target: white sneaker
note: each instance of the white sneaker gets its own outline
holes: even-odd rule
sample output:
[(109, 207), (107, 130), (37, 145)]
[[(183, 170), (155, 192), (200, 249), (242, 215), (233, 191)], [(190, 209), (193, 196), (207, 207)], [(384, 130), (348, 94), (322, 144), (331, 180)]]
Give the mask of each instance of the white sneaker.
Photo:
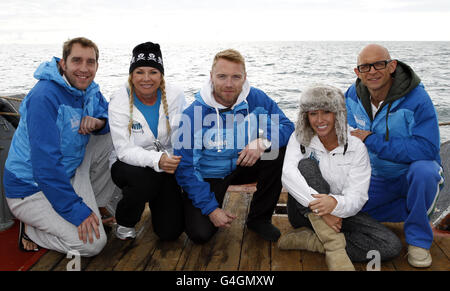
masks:
[(415, 246), (409, 245), (408, 248), (408, 262), (411, 266), (419, 268), (425, 268), (431, 266), (432, 262), (431, 252), (427, 249), (422, 248)]
[(130, 227), (126, 227), (119, 225), (117, 225), (116, 232), (116, 237), (122, 240), (130, 240), (136, 238), (136, 231), (134, 227), (128, 228)]

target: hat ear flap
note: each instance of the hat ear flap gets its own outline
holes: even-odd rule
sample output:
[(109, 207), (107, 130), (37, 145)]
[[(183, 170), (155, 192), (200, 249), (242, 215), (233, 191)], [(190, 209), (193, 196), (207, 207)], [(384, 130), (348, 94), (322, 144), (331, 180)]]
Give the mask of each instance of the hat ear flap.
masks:
[(308, 118), (308, 113), (304, 112), (300, 109), (295, 130), (297, 141), (301, 144), (306, 145), (304, 146), (309, 146), (311, 140), (314, 135), (315, 134), (310, 125)]

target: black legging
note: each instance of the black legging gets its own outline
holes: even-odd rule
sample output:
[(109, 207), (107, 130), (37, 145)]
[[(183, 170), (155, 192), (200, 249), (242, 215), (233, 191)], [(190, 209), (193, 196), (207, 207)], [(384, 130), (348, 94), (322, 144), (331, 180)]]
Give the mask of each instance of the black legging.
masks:
[[(214, 193), (219, 206), (221, 208), (228, 185), (249, 184), (257, 181), (256, 190), (253, 196), (247, 218), (247, 222), (264, 221), (270, 221), (280, 195), (282, 188), (281, 179), (282, 165), (284, 158), (286, 147), (281, 147), (279, 151), (277, 158), (272, 160), (259, 160), (251, 167), (244, 167), (238, 166), (233, 172), (223, 179), (207, 178), (203, 179), (210, 184), (210, 191)], [(196, 243), (201, 244), (206, 242), (214, 235), (218, 228), (213, 225), (208, 216), (203, 215), (200, 209), (194, 206), (186, 193), (184, 199), (184, 204), (186, 224), (186, 233), (191, 240)]]
[[(372, 250), (379, 250), (381, 261), (389, 260), (395, 257), (400, 253), (402, 246), (401, 242), (397, 236), (389, 229), (385, 226), (369, 216), (368, 213), (360, 212), (353, 216), (343, 219), (341, 231), (344, 235), (346, 240), (346, 250), (349, 257), (353, 262), (364, 262), (370, 260), (367, 256), (368, 252)], [(302, 159), (299, 164), (299, 169), (310, 187), (321, 193), (329, 193), (329, 186), (322, 176), (317, 162), (310, 159)], [(293, 228), (306, 227), (313, 229), (307, 215), (311, 211), (308, 207), (304, 207), (299, 203), (289, 194), (287, 204), (288, 218)]]
[(161, 240), (174, 240), (178, 238), (184, 230), (184, 214), (181, 190), (176, 181), (174, 175), (163, 172), (157, 172), (148, 167), (141, 167), (129, 165), (120, 161), (116, 161), (111, 168), (112, 179), (117, 186), (122, 189), (123, 197), (117, 205), (116, 214), (116, 219), (118, 224), (126, 227), (134, 227), (140, 220), (145, 207), (145, 203), (149, 201), (149, 206), (151, 210), (152, 223), (155, 232)]

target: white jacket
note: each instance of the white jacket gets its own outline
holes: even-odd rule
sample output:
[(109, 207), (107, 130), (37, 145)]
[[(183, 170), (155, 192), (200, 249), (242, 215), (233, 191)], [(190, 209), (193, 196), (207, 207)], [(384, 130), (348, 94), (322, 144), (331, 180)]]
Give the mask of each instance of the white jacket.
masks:
[(300, 145), (294, 132), (291, 136), (287, 147), (282, 174), (282, 184), (287, 189), (291, 196), (302, 205), (307, 208), (314, 199), (310, 194), (320, 194), (310, 187), (298, 169), (298, 164), (301, 159), (310, 157), (316, 159), (319, 163), (319, 167), (324, 178), (329, 183), (331, 193), (319, 193), (322, 194), (329, 194), (335, 198), (338, 202), (331, 214), (341, 218), (345, 218), (356, 215), (362, 208), (368, 199), (368, 191), (370, 182), (371, 172), (370, 160), (365, 146), (358, 138), (351, 136), (348, 132), (348, 147), (344, 156), (344, 146), (339, 146), (330, 152), (328, 152), (315, 134), (307, 148), (305, 145), (305, 154), (302, 154)]
[[(159, 162), (160, 158), (163, 153), (157, 151), (154, 145), (155, 137), (148, 124), (145, 118), (135, 105), (133, 109), (133, 126), (130, 137), (128, 127), (130, 116), (129, 95), (127, 89), (127, 85), (124, 85), (112, 95), (108, 110), (111, 135), (114, 147), (114, 151), (110, 155), (110, 166), (118, 159), (126, 164), (143, 167), (150, 167), (159, 172), (163, 172), (159, 167)], [(182, 89), (166, 82), (166, 94), (169, 111), (169, 119), (171, 127), (171, 133), (175, 132), (178, 127), (181, 115), (186, 106), (186, 100)], [(166, 117), (162, 103), (159, 110), (158, 133), (158, 139), (161, 143), (170, 153), (173, 151), (171, 143), (171, 138), (168, 134), (166, 124)]]

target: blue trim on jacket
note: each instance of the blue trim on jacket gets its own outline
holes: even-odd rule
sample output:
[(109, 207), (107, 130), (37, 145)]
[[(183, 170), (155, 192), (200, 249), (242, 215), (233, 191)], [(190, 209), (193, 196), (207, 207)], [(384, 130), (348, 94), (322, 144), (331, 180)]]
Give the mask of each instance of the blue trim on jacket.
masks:
[[(179, 129), (182, 133), (174, 146), (174, 154), (183, 156), (175, 173), (177, 181), (192, 201), (194, 206), (202, 210), (202, 214), (207, 215), (216, 209), (218, 205), (214, 194), (210, 190), (209, 184), (202, 179), (207, 178), (224, 178), (236, 169), (236, 163), (240, 151), (251, 141), (259, 137), (257, 128), (263, 129), (265, 137), (271, 141), (273, 149), (286, 146), (290, 136), (294, 130), (294, 124), (285, 116), (276, 103), (262, 91), (252, 87), (246, 100), (229, 110), (219, 110), (204, 103), (200, 93), (195, 94), (196, 99), (184, 112)], [(273, 127), (278, 129), (279, 135), (275, 134), (269, 129)], [(278, 122), (270, 117), (279, 118)], [(217, 118), (220, 124), (217, 126)]]
[[(93, 82), (84, 92), (68, 85), (60, 74), (58, 68), (59, 59), (55, 57), (52, 61), (41, 64), (34, 74), (39, 81), (24, 99), (20, 107), (21, 118), (17, 129), (12, 140), (10, 149), (5, 166), (4, 183), (6, 196), (10, 198), (22, 198), (33, 194), (42, 191), (57, 213), (70, 222), (77, 226), (92, 212), (75, 192), (70, 182), (76, 170), (83, 160), (89, 135), (82, 135), (78, 133), (81, 120), (84, 116), (90, 116), (107, 119), (107, 102), (101, 93), (98, 85)], [(95, 134), (104, 134), (109, 132), (109, 126), (107, 121), (105, 127)]]

